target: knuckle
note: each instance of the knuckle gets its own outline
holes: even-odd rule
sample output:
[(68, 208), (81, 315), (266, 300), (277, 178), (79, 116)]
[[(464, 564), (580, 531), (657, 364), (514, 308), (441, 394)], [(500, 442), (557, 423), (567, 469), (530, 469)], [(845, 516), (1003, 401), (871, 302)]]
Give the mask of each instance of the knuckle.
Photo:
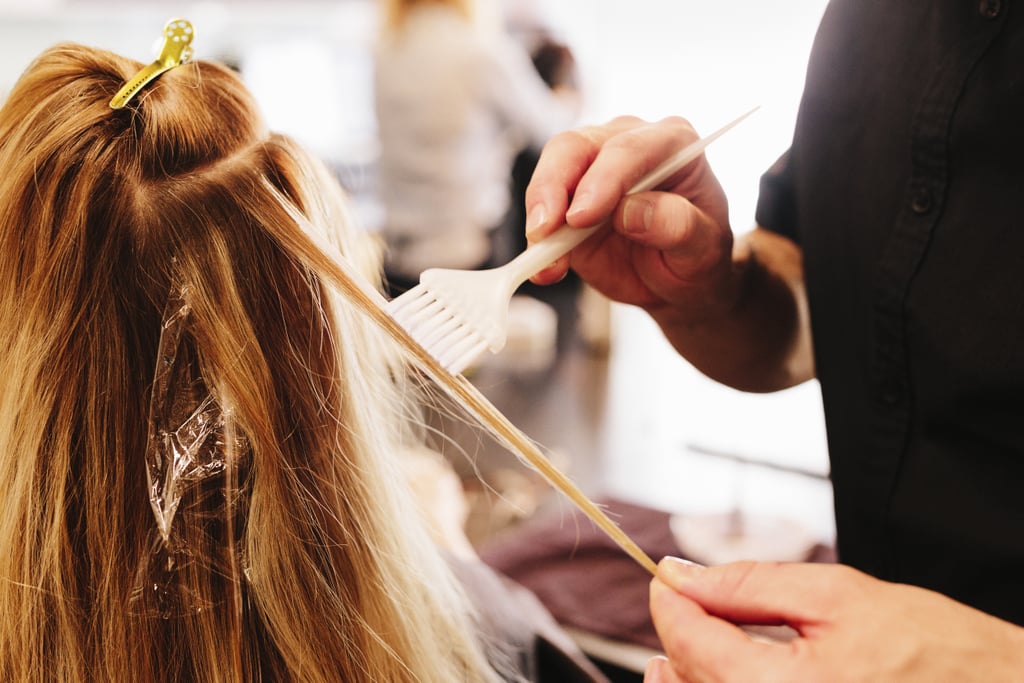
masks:
[(564, 131), (554, 138), (559, 144), (574, 147), (582, 147), (593, 150), (600, 147), (609, 136), (609, 132), (604, 126), (590, 125)]
[(862, 573), (848, 566), (838, 564), (831, 567), (828, 576), (830, 594), (840, 597), (853, 597), (861, 595), (870, 590), (870, 584)]
[(690, 121), (678, 115), (673, 115), (662, 118), (658, 123), (659, 125), (682, 132), (693, 134), (696, 134), (696, 130)]
[(538, 174), (548, 173), (556, 175), (561, 174), (567, 160), (592, 158), (600, 144), (598, 133), (591, 127), (585, 127), (562, 131), (556, 134), (547, 141), (542, 149), (539, 161), (533, 177), (536, 178)]
[(624, 130), (648, 124), (645, 120), (633, 115), (620, 115), (612, 119), (607, 125), (608, 128), (616, 130)]
[(670, 136), (672, 140), (681, 145), (696, 140), (699, 136), (693, 125), (685, 118), (678, 116), (669, 116), (652, 125)]

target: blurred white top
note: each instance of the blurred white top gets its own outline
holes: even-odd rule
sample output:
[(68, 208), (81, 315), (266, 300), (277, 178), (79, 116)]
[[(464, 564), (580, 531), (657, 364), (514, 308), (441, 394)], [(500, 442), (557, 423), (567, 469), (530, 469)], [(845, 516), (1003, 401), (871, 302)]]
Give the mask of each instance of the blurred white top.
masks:
[(409, 241), (409, 248), (389, 254), (395, 269), (413, 278), (428, 267), (470, 268), (484, 261), (489, 253), (488, 231), (497, 226), (509, 207), (509, 180), (513, 156), (526, 145), (541, 146), (550, 136), (574, 123), (575, 108), (552, 93), (538, 76), (528, 55), (504, 33), (480, 30), (453, 11), (441, 5), (426, 5), (414, 8), (399, 31), (384, 36), (375, 53), (375, 102), (380, 144), (379, 173), (380, 198), (385, 212), (384, 231), (390, 243), (400, 236)]

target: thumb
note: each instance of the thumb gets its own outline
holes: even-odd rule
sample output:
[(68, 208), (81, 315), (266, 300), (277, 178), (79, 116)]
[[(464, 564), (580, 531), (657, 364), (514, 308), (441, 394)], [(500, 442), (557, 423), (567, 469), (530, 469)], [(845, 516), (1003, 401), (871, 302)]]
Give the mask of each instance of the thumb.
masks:
[(708, 213), (682, 196), (663, 192), (647, 192), (628, 196), (621, 204), (614, 218), (614, 226), (617, 232), (634, 243), (649, 248), (658, 254), (647, 253), (646, 258), (651, 260), (642, 269), (651, 274), (665, 268), (676, 280), (690, 282), (714, 271), (732, 259), (733, 236), (727, 225), (720, 224)]
[(716, 237), (724, 231), (712, 217), (685, 197), (670, 193), (650, 191), (628, 195), (620, 204), (613, 218), (616, 229), (622, 234), (635, 242), (663, 251), (687, 251), (705, 246), (703, 242), (712, 236)]
[(840, 608), (849, 592), (856, 589), (858, 572), (839, 565), (792, 563), (737, 562), (713, 567), (699, 567), (674, 558), (665, 558), (658, 566), (658, 578), (674, 590), (696, 602), (707, 612), (736, 623), (749, 624), (788, 624), (798, 629), (830, 620)]
[(656, 577), (650, 585), (650, 605), (652, 620), (670, 664), (652, 664), (653, 672), (667, 678), (665, 669), (669, 668), (679, 680), (710, 680), (751, 681), (764, 680), (764, 672), (773, 672), (778, 676), (776, 680), (799, 680), (794, 676), (787, 675), (799, 662), (789, 644), (779, 645), (752, 638), (737, 626), (704, 610), (700, 605), (674, 590)]

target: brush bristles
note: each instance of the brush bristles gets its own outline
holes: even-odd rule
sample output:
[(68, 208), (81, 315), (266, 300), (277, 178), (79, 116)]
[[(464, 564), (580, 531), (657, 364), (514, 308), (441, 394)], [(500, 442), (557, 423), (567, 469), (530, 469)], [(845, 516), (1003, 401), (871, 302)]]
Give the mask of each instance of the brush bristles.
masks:
[(513, 453), (540, 474), (556, 489), (560, 491), (632, 558), (653, 575), (657, 572), (656, 564), (648, 555), (563, 473), (544, 456), (536, 445), (512, 423), (469, 381), (444, 367), (393, 317), (392, 310), (404, 308), (411, 299), (400, 302), (396, 299), (389, 303), (355, 271), (347, 263), (329, 244), (320, 243), (323, 255), (330, 255), (324, 272), (338, 289), (348, 295), (355, 304), (393, 338), (398, 341), (413, 363), (428, 375), (452, 398)]
[(385, 309), (394, 320), (446, 369), (453, 374), (461, 374), (488, 346), (487, 342), (473, 327), (456, 315), (426, 287), (420, 284), (388, 303)]

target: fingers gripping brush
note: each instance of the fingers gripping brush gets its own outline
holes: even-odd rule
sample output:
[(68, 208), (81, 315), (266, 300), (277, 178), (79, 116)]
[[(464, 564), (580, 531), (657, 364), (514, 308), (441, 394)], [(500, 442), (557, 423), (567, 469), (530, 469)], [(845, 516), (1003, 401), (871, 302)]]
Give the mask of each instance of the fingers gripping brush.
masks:
[[(460, 374), (486, 349), (496, 354), (504, 347), (507, 339), (509, 303), (518, 286), (585, 240), (604, 225), (581, 229), (564, 225), (546, 238), (528, 248), (513, 260), (500, 267), (482, 270), (428, 269), (421, 274), (419, 284), (386, 304), (386, 311), (450, 372)], [(715, 132), (684, 147), (644, 177), (630, 189), (629, 194), (655, 189), (702, 154), (705, 148), (756, 110), (751, 110)]]

